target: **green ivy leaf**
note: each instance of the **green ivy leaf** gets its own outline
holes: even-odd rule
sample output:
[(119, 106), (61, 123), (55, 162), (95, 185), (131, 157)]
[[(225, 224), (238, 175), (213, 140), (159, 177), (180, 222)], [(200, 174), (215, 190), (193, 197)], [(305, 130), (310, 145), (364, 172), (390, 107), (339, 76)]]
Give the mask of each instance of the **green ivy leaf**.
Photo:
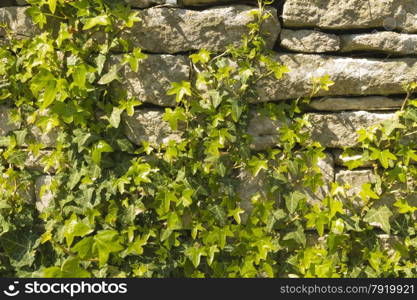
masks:
[(87, 30), (99, 25), (105, 26), (110, 24), (110, 20), (108, 16), (106, 15), (100, 15), (95, 17), (87, 19), (83, 27), (83, 30)]
[(390, 217), (393, 215), (389, 208), (388, 209), (385, 205), (378, 208), (372, 208), (368, 211), (363, 220), (369, 224), (373, 226), (379, 227), (385, 231), (387, 233), (389, 233), (391, 228), (390, 221)]
[(98, 82), (98, 84), (103, 85), (109, 84), (110, 83), (115, 80), (120, 81), (118, 74), (119, 67), (117, 65), (113, 65), (109, 71), (109, 72), (103, 75)]
[(58, 0), (48, 0), (49, 8), (52, 14), (54, 14), (56, 9), (56, 1)]
[(93, 247), (97, 249), (99, 257), (99, 265), (102, 266), (106, 264), (108, 260), (110, 254), (113, 253), (119, 252), (125, 248), (121, 245), (122, 240), (118, 232), (114, 230), (102, 230), (97, 233), (94, 237), (94, 242), (95, 242)]
[(297, 210), (298, 206), (300, 201), (305, 199), (306, 197), (306, 195), (298, 191), (296, 191), (289, 194), (290, 195), (285, 195), (285, 200), (286, 206), (289, 212), (292, 214)]
[(187, 81), (182, 81), (180, 82), (176, 82), (172, 83), (172, 87), (167, 93), (167, 95), (176, 95), (176, 102), (178, 103), (182, 101), (184, 99), (185, 95), (191, 96), (191, 83)]

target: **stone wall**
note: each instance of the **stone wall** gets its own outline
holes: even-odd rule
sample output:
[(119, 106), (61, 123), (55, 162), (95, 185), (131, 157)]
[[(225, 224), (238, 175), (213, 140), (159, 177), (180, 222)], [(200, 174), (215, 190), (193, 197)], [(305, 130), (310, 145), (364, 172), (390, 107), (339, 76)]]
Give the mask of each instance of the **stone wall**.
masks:
[[(289, 100), (310, 95), (312, 89), (311, 78), (328, 74), (335, 83), (329, 90), (320, 92), (307, 108), (313, 137), (327, 148), (327, 157), (320, 163), (327, 183), (334, 180), (351, 185), (350, 195), (355, 196), (363, 183), (372, 181), (372, 171), (364, 166), (360, 169), (349, 171), (343, 166), (344, 162), (352, 158), (340, 156), (342, 148), (356, 146), (357, 130), (392, 118), (404, 99), (403, 81), (417, 81), (417, 0), (285, 0), (269, 8), (272, 16), (263, 27), (268, 32), (267, 45), (276, 52), (276, 59), (289, 67), (290, 71), (282, 80), (267, 78), (259, 82), (257, 88), (259, 96), (254, 102)], [(123, 123), (126, 135), (133, 143), (139, 145), (144, 141), (156, 144), (170, 140), (181, 140), (181, 131), (173, 132), (162, 119), (164, 108), (175, 105), (175, 98), (165, 95), (172, 81), (188, 80), (192, 76), (188, 53), (204, 48), (217, 52), (223, 51), (228, 44), (237, 44), (248, 29), (246, 25), (252, 21), (251, 11), (257, 8), (254, 1), (212, 0), (124, 0), (138, 10), (142, 22), (122, 34), (150, 55), (138, 73), (122, 70), (125, 80), (113, 87), (116, 92), (120, 87), (147, 104), (145, 109), (138, 110), (132, 117), (124, 116)], [(37, 33), (25, 13), (25, 1), (2, 0), (0, 4), (0, 23), (7, 23), (17, 35), (29, 36)], [(276, 144), (279, 122), (254, 114), (247, 131), (253, 136), (252, 149), (257, 152)], [(36, 195), (38, 210), (42, 209), (53, 195), (46, 193), (40, 198), (39, 190), (43, 183), (50, 181), (50, 174), (45, 174), (37, 180), (29, 194)], [(8, 123), (9, 108), (0, 105), (0, 137), (20, 128), (20, 124)], [(252, 194), (262, 189), (262, 180), (244, 177), (246, 181), (242, 186), (242, 198), (249, 199)], [(34, 138), (50, 147), (54, 146), (55, 133), (44, 135), (35, 127), (30, 129)], [(28, 168), (44, 170), (39, 159), (29, 158), (27, 162)], [(320, 193), (312, 196), (312, 200), (320, 200), (327, 190), (326, 183)], [(120, 58), (116, 53), (112, 59), (116, 63)], [(49, 155), (47, 149), (41, 155)]]

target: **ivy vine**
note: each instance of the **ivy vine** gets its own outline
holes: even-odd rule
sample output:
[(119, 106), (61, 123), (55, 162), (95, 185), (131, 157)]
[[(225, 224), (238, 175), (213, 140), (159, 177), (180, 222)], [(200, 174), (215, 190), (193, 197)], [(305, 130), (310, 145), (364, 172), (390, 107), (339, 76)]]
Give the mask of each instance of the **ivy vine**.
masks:
[[(257, 81), (269, 75), (278, 80), (290, 70), (276, 61), (273, 52), (266, 48), (261, 25), (270, 16), (266, 7), (271, 1), (260, 1), (246, 35), (238, 46), (230, 47), (223, 53), (212, 53), (204, 49), (190, 55), (193, 76), (190, 81), (173, 82), (168, 94), (176, 98), (176, 106), (165, 110), (163, 118), (173, 130), (181, 133), (180, 139), (160, 144), (143, 143), (140, 147), (133, 145), (123, 134), (123, 117), (141, 110), (141, 100), (111, 93), (111, 83), (120, 79), (117, 71), (125, 64), (137, 73), (147, 55), (119, 35), (122, 31), (141, 21), (136, 13), (119, 0), (29, 0), (28, 13), (40, 30), (34, 39), (16, 38), (11, 31), (0, 49), (0, 101), (12, 109), (11, 119), (22, 127), (1, 139), (0, 216), (0, 274), (4, 277), (324, 277), (362, 277), (415, 276), (415, 209), (404, 196), (396, 197), (393, 213), (388, 206), (372, 207), (384, 190), (394, 194), (396, 183), (405, 184), (407, 195), (414, 195), (413, 182), (417, 173), (412, 161), (417, 159), (413, 143), (400, 143), (417, 121), (416, 100), (410, 99), (415, 85), (408, 85), (407, 104), (396, 121), (373, 131), (363, 131), (360, 140), (363, 157), (350, 165), (354, 169), (370, 160), (375, 162), (376, 183), (364, 186), (361, 196), (365, 205), (357, 211), (350, 207), (343, 188), (334, 182), (320, 202), (310, 200), (324, 183), (318, 162), (326, 156), (325, 149), (311, 139), (307, 131), (308, 121), (300, 108), (309, 98), (274, 103), (254, 104)], [(253, 138), (247, 133), (248, 125), (254, 114), (280, 121), (279, 140), (274, 147), (257, 152), (252, 149)], [(41, 195), (51, 194), (50, 201), (41, 208), (27, 200), (35, 179), (44, 174), (52, 174), (40, 190)], [(243, 199), (240, 188), (247, 178), (261, 181), (263, 188), (250, 199)], [(333, 84), (327, 76), (313, 79), (313, 96), (321, 89), (327, 89)], [(381, 236), (383, 232), (406, 240), (387, 250)], [(33, 137), (33, 128), (57, 137), (54, 146)], [(41, 170), (27, 169), (26, 162), (29, 156), (40, 159), (45, 167)], [(123, 61), (109, 67), (110, 56), (115, 52), (124, 52)]]

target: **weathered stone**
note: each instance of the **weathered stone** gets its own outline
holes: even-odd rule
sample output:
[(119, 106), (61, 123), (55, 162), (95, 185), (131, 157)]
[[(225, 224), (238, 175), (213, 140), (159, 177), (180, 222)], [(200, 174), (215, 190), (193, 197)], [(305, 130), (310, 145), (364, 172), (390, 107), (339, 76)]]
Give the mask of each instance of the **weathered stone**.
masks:
[(288, 27), (316, 27), (326, 29), (349, 29), (372, 28), (379, 28), (384, 27), (390, 30), (394, 29), (401, 30), (408, 32), (417, 32), (417, 0), (352, 0), (348, 1), (330, 0), (287, 0), (284, 6), (283, 15), (284, 25)]
[[(27, 7), (5, 7), (0, 9), (0, 24), (6, 24), (14, 34), (18, 35), (29, 36), (33, 36), (38, 32), (37, 27), (33, 23), (30, 18), (26, 13)], [(4, 36), (5, 32), (3, 28), (0, 28), (0, 36)]]
[(330, 114), (318, 113), (308, 113), (308, 119), (312, 126), (308, 129), (310, 132), (313, 140), (320, 142), (323, 147), (330, 148), (336, 148), (353, 147), (358, 144), (358, 136), (357, 131), (364, 128), (365, 129), (378, 124), (386, 120), (393, 119), (396, 115), (393, 113), (371, 113), (363, 111), (359, 111), (355, 112), (346, 112)]
[(54, 198), (54, 195), (50, 188), (51, 185), (53, 180), (53, 176), (47, 175), (42, 175), (37, 178), (35, 182), (36, 207), (39, 212), (41, 213), (47, 208), (48, 208), (51, 202)]
[(283, 78), (278, 80), (271, 76), (258, 82), (257, 89), (259, 97), (253, 101), (268, 101), (288, 99), (295, 99), (299, 97), (305, 97), (310, 95), (312, 91), (312, 77), (320, 77), (328, 74), (335, 84), (329, 88), (329, 91), (322, 90), (318, 92), (316, 96), (383, 95), (397, 94), (404, 93), (403, 83), (408, 82), (417, 81), (417, 58), (387, 59), (373, 59), (342, 57), (308, 54), (277, 54), (276, 59), (290, 69), (289, 73), (285, 74)]
[[(145, 108), (138, 110), (131, 117), (124, 113), (123, 117), (126, 136), (134, 143), (141, 146), (143, 141), (149, 142), (154, 145), (158, 145), (162, 143), (166, 143), (171, 140), (181, 141), (181, 124), (178, 132), (174, 132), (169, 125), (169, 123), (163, 120), (164, 111), (162, 110)], [(252, 137), (251, 148), (256, 151), (264, 150), (268, 147), (275, 146), (278, 141), (277, 131), (280, 125), (279, 123), (261, 115), (260, 113), (252, 113), (248, 128), (248, 132)]]
[[(144, 60), (140, 63), (139, 71), (137, 73), (133, 71), (126, 65), (120, 70), (120, 74), (123, 79), (121, 82), (114, 81), (112, 85), (115, 92), (120, 95), (120, 90), (126, 92), (128, 97), (134, 97), (143, 102), (150, 103), (161, 106), (175, 106), (175, 96), (166, 94), (171, 87), (171, 82), (179, 82), (183, 80), (187, 81), (190, 77), (190, 63), (188, 57), (179, 55), (175, 56), (171, 55), (148, 55), (148, 58)], [(123, 56), (114, 56), (109, 65), (119, 64)]]
[(10, 117), (11, 109), (3, 105), (0, 105), (0, 137), (5, 136), (10, 132), (19, 129), (20, 125), (16, 123), (11, 122)]
[(323, 185), (319, 186), (317, 190), (314, 192), (309, 188), (301, 188), (300, 190), (308, 195), (308, 200), (310, 204), (314, 204), (322, 201), (328, 194), (330, 190), (330, 184), (335, 181), (334, 159), (331, 153), (327, 153), (325, 157), (320, 159), (317, 164), (320, 170), (321, 176), (322, 174)]
[(160, 110), (150, 109), (142, 109), (135, 112), (133, 116), (123, 115), (125, 133), (129, 140), (138, 145), (142, 145), (143, 142), (147, 142), (155, 146), (168, 142), (172, 140), (177, 141), (181, 141), (181, 133), (173, 131), (170, 126), (169, 123), (163, 120), (163, 116), (164, 112)]
[[(272, 195), (267, 195), (266, 179), (264, 171), (261, 171), (255, 178), (249, 171), (243, 170), (239, 175), (239, 180), (240, 182), (237, 191), (238, 195), (241, 200), (240, 205), (243, 210), (245, 210), (245, 214), (242, 216), (243, 220), (247, 220), (248, 214), (252, 208), (252, 198), (257, 195), (261, 196), (261, 198), (266, 199)], [(318, 163), (324, 184), (315, 192), (308, 188), (294, 186), (294, 188), (306, 194), (307, 197), (310, 204), (316, 203), (322, 200), (329, 192), (330, 183), (334, 181), (334, 164), (332, 154), (327, 154), (324, 158), (320, 159)], [(279, 201), (278, 197), (275, 201)], [(273, 194), (272, 197), (276, 197)]]
[[(122, 37), (130, 41), (133, 46), (141, 48), (146, 51), (156, 53), (174, 53), (198, 50), (204, 48), (208, 50), (216, 52), (225, 50), (228, 45), (236, 45), (240, 44), (243, 35), (247, 34), (249, 30), (247, 25), (255, 20), (253, 13), (257, 8), (244, 5), (236, 5), (234, 6), (225, 6), (215, 7), (199, 11), (187, 9), (160, 7), (162, 8), (151, 8), (139, 11), (139, 16), (142, 21), (134, 25), (131, 29), (123, 31)], [(279, 23), (275, 9), (271, 8), (269, 10), (272, 16), (264, 24), (264, 31), (270, 33), (266, 39), (268, 48), (272, 48), (278, 36), (280, 29)]]
[[(363, 111), (356, 112), (328, 113), (308, 113), (308, 119), (311, 125), (307, 130), (310, 132), (313, 140), (320, 142), (323, 147), (330, 148), (336, 148), (353, 147), (358, 144), (357, 139), (358, 139), (357, 130), (379, 124), (382, 121), (394, 118), (395, 113), (371, 113)], [(270, 147), (279, 146), (279, 129), (282, 125), (281, 121), (272, 119), (257, 113), (249, 122), (248, 132), (252, 137), (252, 148), (255, 150), (261, 150)]]
[(56, 143), (58, 136), (59, 133), (57, 129), (53, 129), (48, 132), (45, 132), (37, 126), (31, 126), (29, 129), (30, 134), (32, 139), (33, 137), (36, 143), (40, 143), (45, 147), (49, 148), (53, 148), (56, 147)]
[(250, 118), (247, 133), (251, 136), (252, 140), (250, 145), (252, 150), (259, 151), (263, 150), (268, 147), (278, 146), (279, 140), (278, 134), (278, 130), (282, 127), (282, 122), (278, 120), (273, 120), (267, 116), (264, 115), (260, 112), (253, 112)]
[[(40, 172), (44, 172), (45, 170), (46, 165), (43, 161), (45, 158), (51, 155), (51, 151), (47, 150), (41, 150), (38, 156), (36, 157), (31, 153), (30, 152), (25, 162), (25, 168), (31, 170), (35, 170)], [(56, 169), (52, 168), (51, 168), (47, 171), (50, 173), (54, 173)]]
[(389, 53), (389, 54), (408, 55), (417, 54), (417, 35), (411, 34), (405, 34), (385, 31), (385, 32), (370, 33), (364, 34), (350, 34), (341, 36), (341, 52), (364, 51), (373, 51)]
[[(371, 169), (364, 169), (362, 170), (340, 170), (336, 172), (336, 182), (345, 187), (345, 197), (342, 198), (345, 208), (349, 211), (358, 213), (363, 209), (365, 204), (360, 195), (360, 193), (364, 184), (372, 184), (376, 182), (376, 177)], [(389, 190), (380, 191), (378, 199), (368, 204), (371, 208), (378, 208), (384, 206), (388, 207), (390, 209), (394, 207), (395, 202), (399, 199), (405, 199), (410, 206), (417, 206), (417, 198), (415, 194), (407, 191), (407, 187), (411, 190), (415, 189), (415, 182), (410, 182), (406, 184), (399, 182), (391, 186)], [(397, 209), (392, 209), (394, 219), (399, 213)], [(417, 216), (416, 212), (414, 216)]]
[(347, 186), (346, 192), (346, 196), (351, 200), (353, 200), (357, 205), (358, 199), (360, 201), (359, 194), (362, 190), (362, 185), (368, 183), (372, 183), (375, 181), (375, 177), (371, 169), (367, 170), (340, 170), (336, 172), (335, 177), (336, 182), (343, 186)]
[(293, 51), (309, 53), (314, 53), (335, 52), (340, 50), (340, 40), (338, 36), (334, 34), (330, 34), (313, 30), (293, 30), (283, 29), (280, 36), (281, 40), (280, 44), (282, 47)]
[[(399, 256), (403, 253), (404, 245), (404, 237), (392, 235), (384, 234), (375, 234), (376, 241), (380, 245), (380, 249), (387, 254), (389, 258), (394, 259)], [(327, 247), (330, 235), (326, 233), (326, 230), (324, 235), (320, 237), (317, 233), (314, 227), (314, 231), (306, 232), (306, 244), (310, 247), (314, 247), (319, 245)], [(349, 238), (355, 239), (354, 235), (350, 235)], [(363, 247), (367, 247), (364, 244)]]
[(404, 98), (396, 98), (381, 96), (370, 96), (366, 97), (327, 97), (319, 99), (315, 99), (310, 102), (308, 106), (311, 109), (322, 111), (334, 111), (357, 110), (391, 110), (399, 108), (403, 104)]

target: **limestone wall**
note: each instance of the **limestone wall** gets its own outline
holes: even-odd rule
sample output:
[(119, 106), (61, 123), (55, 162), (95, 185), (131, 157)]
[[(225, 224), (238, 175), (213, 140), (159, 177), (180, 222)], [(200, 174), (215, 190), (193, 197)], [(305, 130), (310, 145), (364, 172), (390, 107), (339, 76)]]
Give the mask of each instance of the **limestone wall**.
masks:
[[(363, 183), (372, 180), (370, 170), (365, 168), (349, 171), (343, 167), (343, 162), (351, 158), (341, 157), (341, 148), (356, 146), (356, 130), (393, 117), (393, 112), (401, 106), (404, 97), (403, 82), (417, 81), (417, 0), (280, 0), (270, 10), (272, 16), (263, 27), (268, 32), (267, 45), (276, 52), (276, 59), (289, 67), (291, 72), (281, 80), (266, 78), (258, 83), (259, 96), (254, 102), (290, 100), (309, 95), (312, 89), (311, 78), (328, 74), (335, 83), (328, 91), (323, 91), (313, 100), (308, 109), (313, 137), (327, 148), (328, 156), (321, 162), (326, 181), (336, 181), (351, 184), (353, 196)], [(175, 105), (174, 97), (166, 95), (170, 82), (190, 79), (192, 72), (187, 54), (203, 48), (220, 53), (228, 44), (237, 44), (248, 29), (246, 25), (252, 21), (251, 11), (256, 9), (256, 1), (208, 0), (124, 0), (138, 10), (142, 22), (122, 34), (150, 55), (138, 73), (122, 70), (125, 80), (113, 89), (123, 88), (130, 96), (134, 96), (147, 104), (147, 108), (138, 110), (132, 117), (124, 116), (123, 124), (126, 135), (133, 143), (140, 145), (142, 141), (159, 143), (172, 139), (181, 140), (181, 132), (172, 132), (169, 127), (162, 119), (164, 108)], [(7, 23), (18, 35), (29, 36), (37, 34), (25, 12), (25, 0), (0, 0), (0, 23)], [(259, 151), (276, 144), (279, 123), (254, 114), (247, 131), (253, 136), (252, 150)], [(4, 136), (21, 127), (7, 121), (10, 108), (0, 105), (0, 136)], [(35, 139), (42, 140), (49, 148), (54, 146), (54, 134), (44, 135), (35, 127), (30, 129)], [(39, 187), (50, 178), (42, 176), (34, 185), (39, 210), (51, 196), (47, 192), (41, 200), (38, 194)], [(259, 181), (249, 180), (244, 186), (242, 197), (248, 198), (252, 192), (259, 189)], [(42, 170), (39, 159), (28, 158), (27, 167)], [(116, 64), (119, 58), (116, 53), (113, 58)], [(47, 149), (41, 155), (48, 155)]]

